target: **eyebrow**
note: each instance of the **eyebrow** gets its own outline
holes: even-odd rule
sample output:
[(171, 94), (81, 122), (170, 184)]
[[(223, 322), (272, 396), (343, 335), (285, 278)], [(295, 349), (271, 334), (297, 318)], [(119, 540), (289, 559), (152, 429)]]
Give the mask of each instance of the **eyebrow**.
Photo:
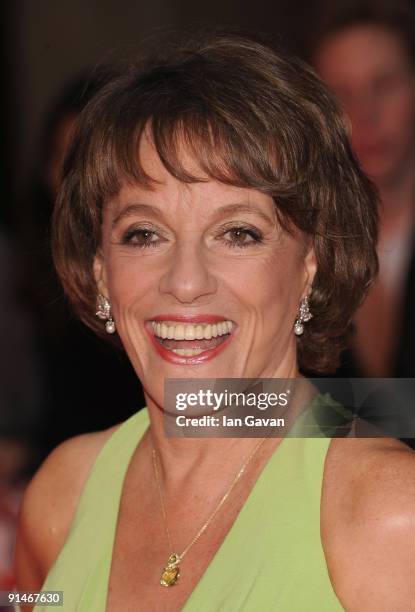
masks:
[[(273, 219), (268, 215), (256, 207), (251, 206), (247, 204), (237, 203), (225, 205), (218, 208), (215, 212), (215, 216), (220, 218), (235, 213), (242, 213), (259, 216), (267, 223), (275, 223), (275, 216)], [(132, 203), (121, 210), (112, 222), (113, 229), (121, 220), (142, 213), (162, 218), (162, 211), (157, 207), (146, 204), (138, 203)]]
[(268, 215), (260, 209), (255, 206), (251, 206), (247, 204), (236, 203), (223, 206), (218, 208), (216, 212), (219, 216), (225, 216), (229, 214), (236, 213), (242, 213), (260, 216), (265, 222), (270, 223), (275, 222), (275, 218), (273, 219)]
[(141, 213), (150, 214), (157, 217), (161, 217), (161, 211), (156, 207), (150, 205), (137, 203), (134, 203), (127, 206), (120, 211), (113, 220), (112, 225), (113, 229), (121, 220)]

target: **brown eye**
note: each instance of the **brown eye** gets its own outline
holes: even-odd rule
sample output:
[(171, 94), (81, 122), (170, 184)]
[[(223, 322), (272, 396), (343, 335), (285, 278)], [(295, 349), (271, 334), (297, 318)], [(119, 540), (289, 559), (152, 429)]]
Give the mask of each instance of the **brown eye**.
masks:
[(147, 229), (133, 229), (125, 234), (123, 238), (123, 244), (128, 244), (134, 246), (145, 248), (154, 246), (158, 243), (159, 239), (158, 235), (154, 231)]
[(244, 247), (260, 242), (262, 237), (260, 233), (250, 228), (239, 227), (235, 227), (228, 230), (224, 235), (230, 238), (225, 238), (225, 242), (228, 243), (228, 246), (235, 247)]

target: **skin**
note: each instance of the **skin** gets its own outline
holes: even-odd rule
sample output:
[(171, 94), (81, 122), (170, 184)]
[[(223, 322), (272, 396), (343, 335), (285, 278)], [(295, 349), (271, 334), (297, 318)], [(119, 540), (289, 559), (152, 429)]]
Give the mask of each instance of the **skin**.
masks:
[(318, 72), (343, 104), (352, 126), (352, 143), (365, 172), (381, 187), (398, 181), (403, 173), (408, 172), (415, 155), (415, 77), (413, 67), (403, 42), (393, 31), (370, 25), (358, 25), (340, 31), (326, 38), (319, 47), (314, 57), (314, 64)]
[[(150, 141), (146, 139), (142, 142), (140, 154), (145, 163), (145, 170), (160, 183), (152, 192), (136, 186), (124, 186), (117, 198), (110, 202), (104, 219), (102, 251), (95, 259), (95, 273), (100, 291), (110, 297), (118, 332), (138, 376), (143, 383), (154, 428), (158, 428), (157, 445), (164, 445), (167, 453), (175, 446), (175, 440), (165, 441), (161, 433), (164, 378), (185, 377), (216, 377), (218, 370), (224, 378), (284, 377), (297, 374), (295, 337), (292, 330), (301, 297), (309, 293), (316, 266), (313, 250), (309, 248), (306, 258), (304, 240), (295, 239), (281, 230), (276, 220), (274, 203), (270, 197), (253, 190), (227, 186), (213, 181), (185, 184), (173, 178), (161, 164)], [(144, 328), (146, 322), (163, 313), (175, 315), (218, 315), (235, 323), (232, 341), (214, 360), (197, 366), (173, 365), (161, 359), (148, 341), (148, 335)], [(156, 233), (149, 238), (154, 246), (137, 249), (137, 242), (144, 239), (140, 233), (133, 237), (129, 244), (123, 244), (126, 234), (136, 227), (142, 234), (143, 228)], [(256, 242), (247, 232), (238, 239), (246, 247), (235, 245), (234, 230), (240, 226), (262, 234), (261, 242)], [(184, 161), (194, 173), (201, 173), (186, 156)], [(135, 210), (137, 203), (151, 208)], [(269, 277), (275, 278), (275, 283), (269, 283)]]
[[(207, 439), (201, 440), (164, 438), (162, 428), (162, 380), (168, 376), (232, 377), (297, 376), (296, 340), (292, 330), (300, 298), (308, 293), (316, 268), (314, 253), (300, 236), (285, 235), (275, 222), (264, 221), (258, 210), (272, 217), (273, 205), (269, 197), (252, 190), (231, 187), (210, 181), (184, 185), (166, 173), (149, 141), (143, 141), (140, 153), (150, 174), (160, 181), (152, 191), (126, 184), (116, 199), (109, 203), (104, 216), (102, 249), (95, 259), (95, 273), (99, 289), (111, 298), (118, 331), (134, 366), (144, 383), (151, 424), (132, 457), (124, 484), (113, 554), (108, 596), (108, 611), (133, 610), (138, 597), (144, 610), (180, 610), (199, 581), (223, 541), (267, 461), (278, 446), (280, 439), (266, 440), (215, 520), (215, 528), (206, 530), (202, 540), (190, 549), (185, 559), (192, 572), (184, 572), (176, 589), (161, 589), (156, 581), (166, 561), (166, 535), (160, 527), (160, 502), (152, 472), (151, 445), (157, 447), (166, 506), (177, 549), (182, 550), (210, 514), (256, 442), (249, 439)], [(409, 577), (415, 553), (412, 536), (415, 496), (413, 453), (397, 442), (381, 440), (334, 440), (329, 449), (324, 476), (322, 500), (322, 537), (334, 588), (348, 610), (405, 610), (415, 594)], [(38, 589), (63, 544), (89, 470), (100, 449), (114, 429), (78, 437), (63, 444), (52, 453), (29, 487), (22, 507), (16, 557), (19, 589)], [(208, 363), (196, 365), (176, 365), (163, 360), (153, 347), (145, 332), (145, 321), (162, 312), (222, 314), (236, 323), (237, 332), (224, 350)], [(250, 246), (228, 247), (226, 241), (235, 239), (235, 227), (247, 226), (263, 233), (262, 243), (243, 238)], [(146, 234), (157, 246), (145, 248), (137, 246), (144, 235), (135, 233), (136, 245), (126, 244), (124, 237), (143, 225), (154, 234)], [(222, 207), (237, 203), (249, 207), (250, 212), (240, 210), (223, 213)], [(145, 210), (127, 211), (132, 202), (151, 206)]]
[[(326, 37), (316, 50), (313, 60), (316, 70), (340, 100), (350, 120), (352, 145), (363, 168), (377, 186), (381, 200), (380, 215), (380, 235), (378, 251), (387, 261), (391, 247), (387, 242), (389, 238), (408, 237), (414, 222), (415, 164), (415, 75), (413, 63), (399, 34), (393, 30), (369, 24), (363, 24), (345, 28)], [(391, 376), (397, 341), (401, 337), (402, 305), (402, 296), (404, 289), (404, 262), (400, 265), (403, 271), (392, 290), (384, 279), (382, 261), (378, 278), (362, 308), (357, 312), (356, 321), (358, 331), (355, 342), (355, 351), (362, 371), (368, 376), (376, 377)]]

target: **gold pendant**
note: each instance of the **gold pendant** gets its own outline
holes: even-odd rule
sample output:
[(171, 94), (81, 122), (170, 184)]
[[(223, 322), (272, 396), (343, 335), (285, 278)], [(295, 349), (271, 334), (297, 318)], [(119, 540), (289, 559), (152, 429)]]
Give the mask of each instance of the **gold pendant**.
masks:
[(180, 574), (179, 561), (180, 563), (180, 557), (177, 553), (172, 553), (169, 558), (166, 566), (161, 576), (160, 583), (163, 586), (168, 587), (176, 584), (179, 578)]

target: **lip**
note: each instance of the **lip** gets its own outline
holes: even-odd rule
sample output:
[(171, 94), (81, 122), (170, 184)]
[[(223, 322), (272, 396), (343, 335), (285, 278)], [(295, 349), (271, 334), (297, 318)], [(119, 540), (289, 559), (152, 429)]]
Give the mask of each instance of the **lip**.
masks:
[(216, 315), (184, 315), (162, 314), (150, 319), (146, 322), (144, 327), (149, 338), (157, 353), (167, 362), (178, 365), (195, 365), (204, 363), (209, 361), (216, 357), (220, 352), (226, 348), (233, 338), (236, 326), (235, 322), (231, 332), (225, 340), (219, 345), (213, 349), (209, 349), (198, 355), (192, 356), (181, 356), (166, 348), (161, 344), (157, 340), (151, 329), (151, 321), (172, 321), (192, 323), (213, 323), (221, 321), (229, 320), (228, 318)]

